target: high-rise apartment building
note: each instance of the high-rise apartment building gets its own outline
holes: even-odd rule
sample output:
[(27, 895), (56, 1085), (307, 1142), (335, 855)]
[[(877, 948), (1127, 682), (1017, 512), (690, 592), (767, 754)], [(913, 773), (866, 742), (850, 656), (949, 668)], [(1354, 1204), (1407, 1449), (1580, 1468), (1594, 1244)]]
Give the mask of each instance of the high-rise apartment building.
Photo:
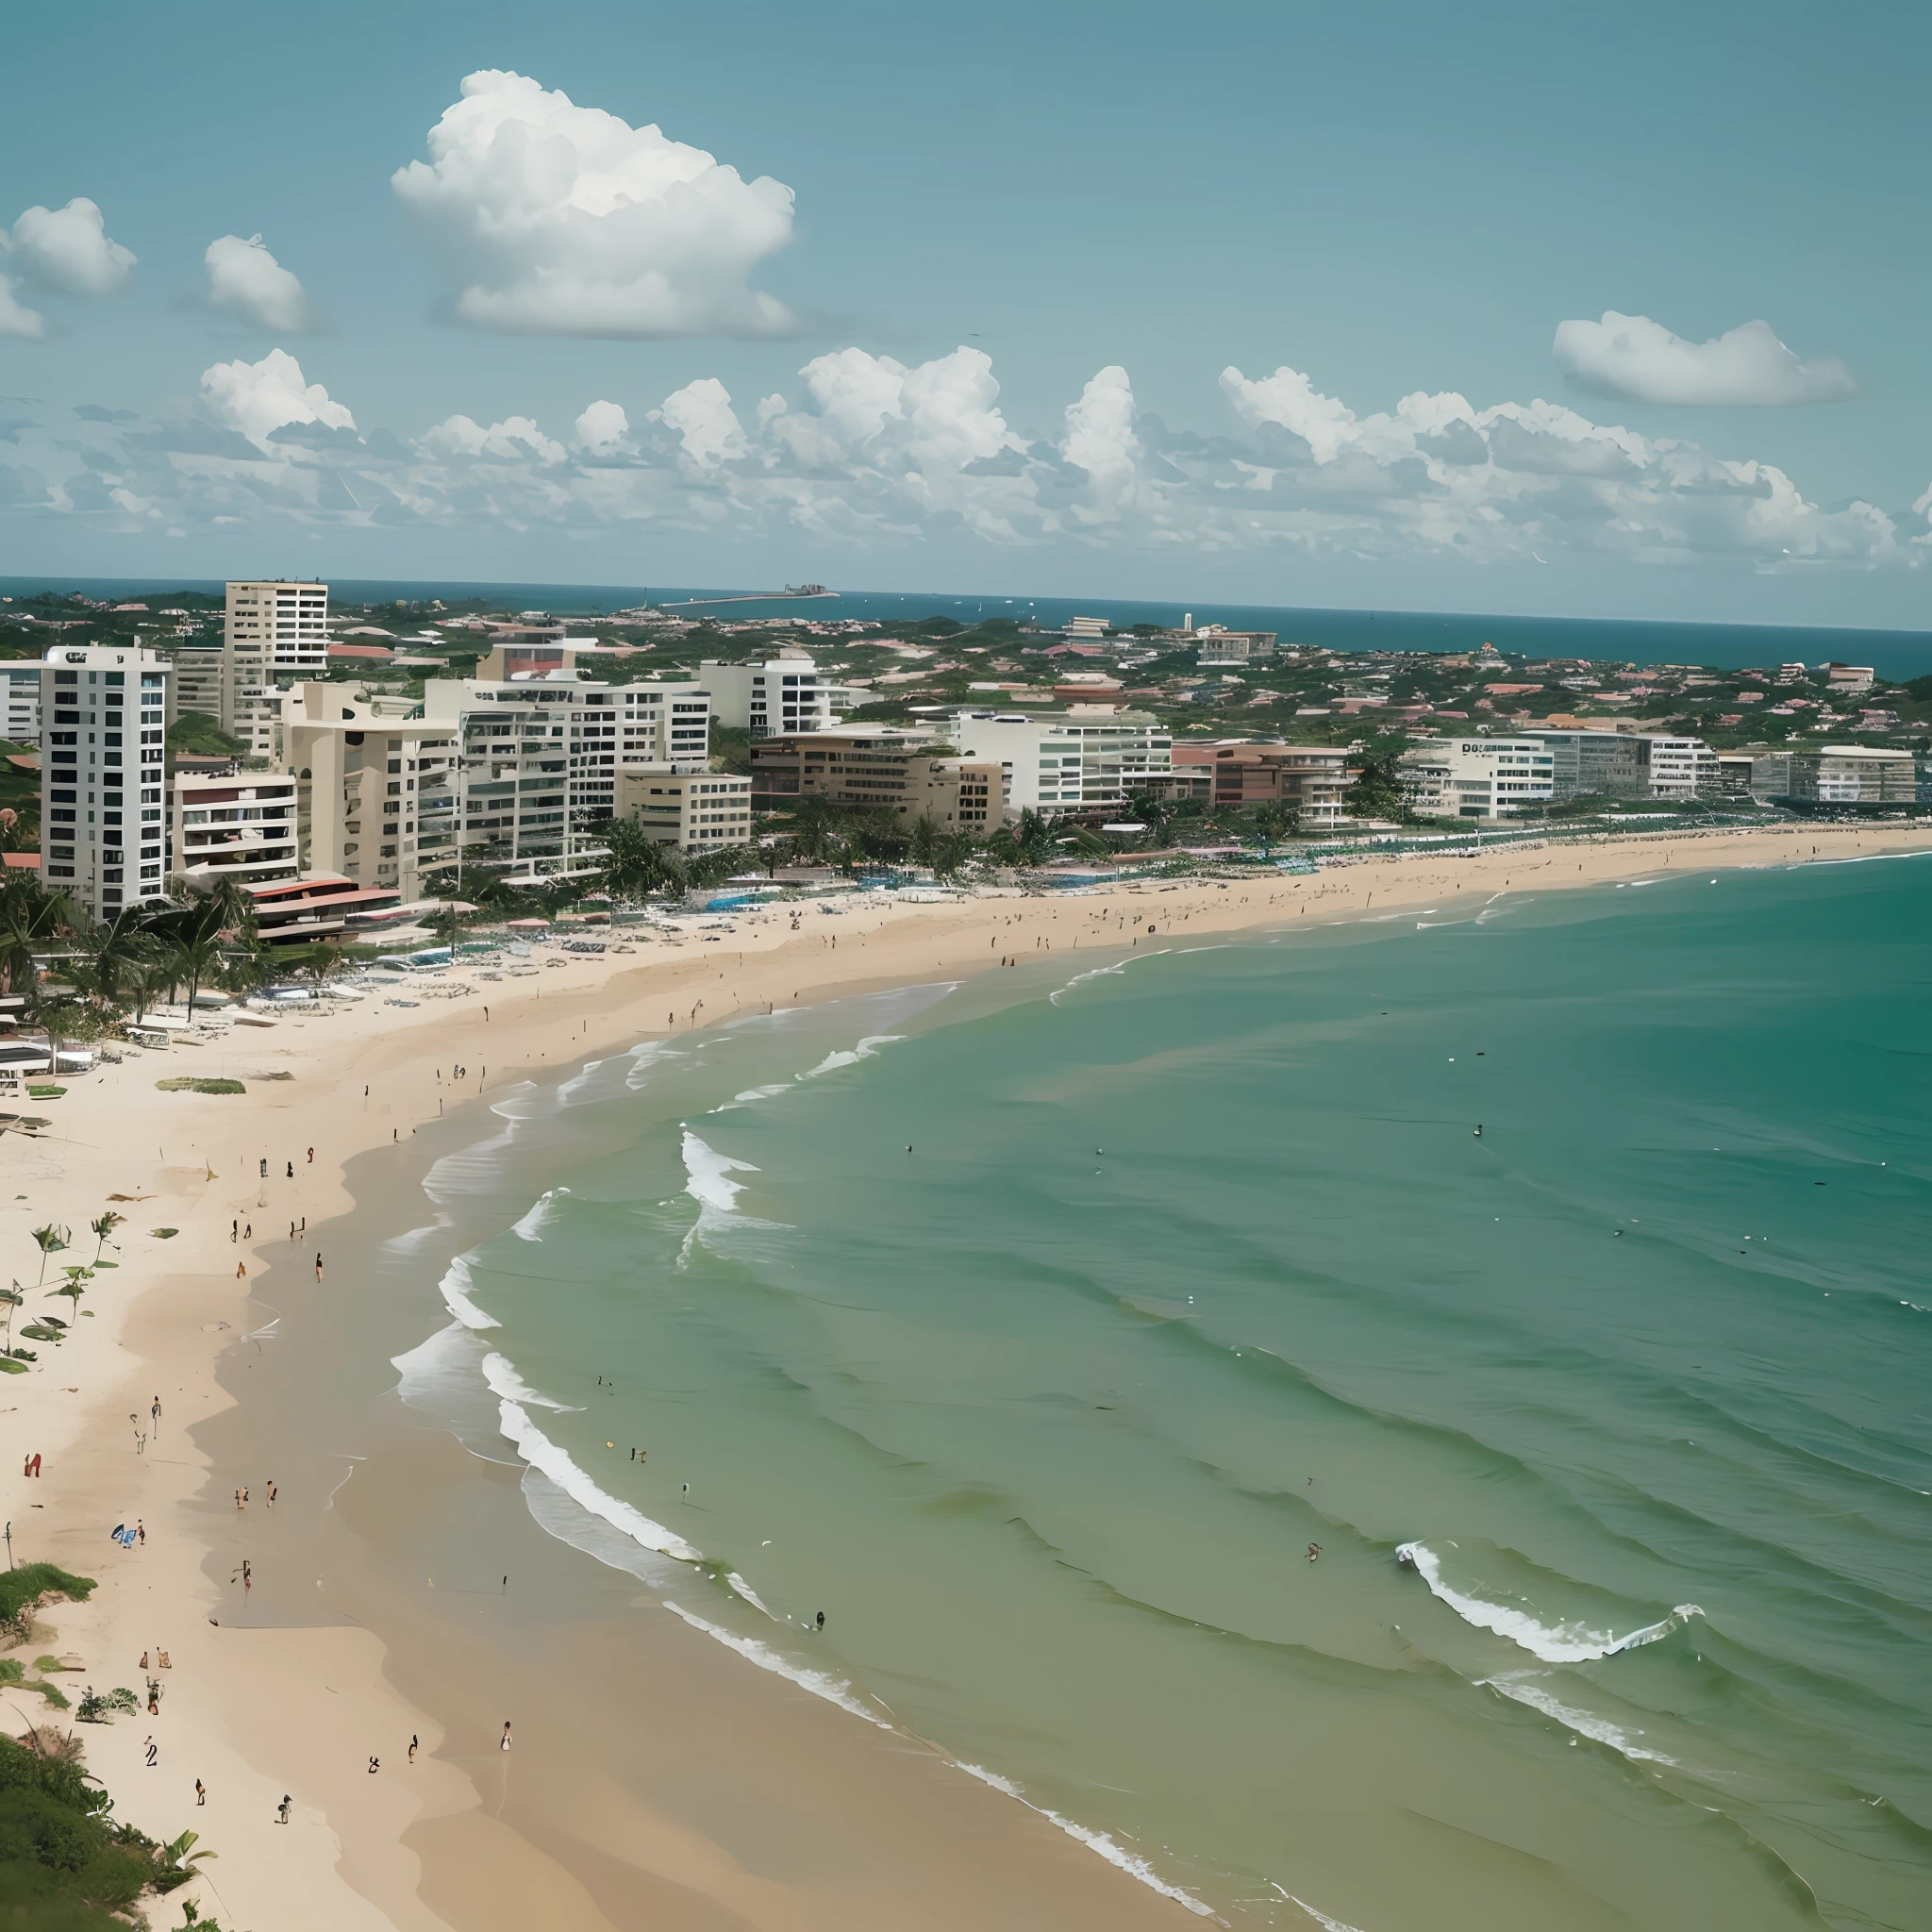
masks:
[(423, 895), (423, 873), (458, 858), (457, 737), (450, 724), (412, 715), (417, 708), (398, 700), (370, 699), (350, 685), (303, 682), (278, 697), (273, 709), (271, 758), (294, 779), (300, 866), (305, 873), (339, 873), (360, 888), (393, 890), (408, 903)]
[(225, 615), (221, 725), (244, 741), (259, 756), (269, 750), (269, 722), (264, 700), (275, 688), (325, 675), (328, 664), (328, 585), (317, 581), (228, 582)]
[(467, 859), (480, 863), (565, 860), (595, 841), (588, 828), (618, 812), (617, 775), (621, 768), (647, 766), (686, 773), (703, 772), (708, 762), (710, 698), (696, 682), (659, 682), (615, 686), (588, 679), (575, 670), (557, 670), (541, 677), (505, 680), (433, 679), (425, 687), (425, 721), (449, 736), (457, 750), (455, 806), (458, 839)]
[(931, 732), (913, 727), (848, 724), (824, 733), (774, 735), (757, 741), (751, 751), (750, 802), (768, 808), (787, 808), (802, 797), (817, 796), (837, 805), (892, 813), (903, 831), (926, 819), (939, 830), (984, 837), (1003, 822), (1007, 778), (1000, 761), (960, 758), (947, 747), (935, 748)]
[(814, 660), (805, 652), (791, 651), (761, 662), (733, 664), (706, 659), (699, 669), (718, 724), (748, 730), (750, 738), (828, 729), (836, 723), (832, 708), (832, 688), (820, 678)]
[(164, 895), (167, 842), (163, 815), (163, 785), (170, 672), (166, 658), (145, 649), (92, 645), (50, 647), (41, 668), (42, 725), (42, 876), (49, 888), (65, 893), (79, 915), (106, 923), (130, 904)]
[(1428, 740), (1414, 745), (1400, 759), (1403, 782), (1414, 809), (1424, 816), (1489, 820), (1512, 816), (1526, 806), (1550, 804), (1554, 791), (1554, 753), (1539, 739), (1525, 737)]

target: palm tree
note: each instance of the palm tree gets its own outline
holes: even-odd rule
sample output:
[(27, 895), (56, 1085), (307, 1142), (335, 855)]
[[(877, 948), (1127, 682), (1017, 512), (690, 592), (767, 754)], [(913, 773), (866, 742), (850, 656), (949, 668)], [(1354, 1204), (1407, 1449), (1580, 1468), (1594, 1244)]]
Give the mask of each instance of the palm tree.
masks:
[(1251, 817), (1256, 829), (1262, 839), (1264, 857), (1270, 855), (1274, 841), (1293, 836), (1299, 830), (1300, 819), (1298, 807), (1288, 801), (1266, 801), (1255, 808)]
[(70, 1230), (65, 1226), (50, 1223), (32, 1231), (32, 1238), (42, 1253), (42, 1263), (37, 1287), (43, 1286), (47, 1257), (54, 1252), (64, 1250), (69, 1245)]
[(36, 954), (43, 951), (71, 919), (67, 901), (59, 894), (44, 891), (37, 881), (11, 875), (0, 883), (0, 984), (9, 995), (33, 988), (39, 978)]
[(965, 831), (943, 833), (934, 841), (931, 863), (936, 877), (945, 881), (953, 878), (976, 851), (976, 841)]
[(658, 843), (634, 820), (613, 819), (599, 826), (599, 835), (608, 852), (607, 862), (597, 880), (602, 889), (618, 896), (634, 897), (683, 886), (688, 872), (681, 854), (674, 847)]

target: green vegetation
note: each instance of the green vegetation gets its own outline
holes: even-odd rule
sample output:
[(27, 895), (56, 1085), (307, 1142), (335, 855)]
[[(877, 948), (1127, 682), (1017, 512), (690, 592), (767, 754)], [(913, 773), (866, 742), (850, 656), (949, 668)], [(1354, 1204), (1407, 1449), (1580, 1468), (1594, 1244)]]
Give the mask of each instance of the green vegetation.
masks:
[(155, 1084), (158, 1091), (170, 1092), (186, 1091), (213, 1095), (239, 1094), (246, 1091), (244, 1083), (238, 1079), (220, 1077), (176, 1076), (158, 1080)]
[(167, 748), (170, 754), (204, 757), (242, 757), (249, 751), (246, 741), (224, 731), (216, 720), (198, 712), (180, 711), (167, 729)]
[(25, 1641), (30, 1633), (33, 1619), (41, 1605), (51, 1597), (84, 1603), (96, 1587), (94, 1580), (72, 1574), (52, 1564), (42, 1562), (17, 1567), (0, 1574), (0, 1629), (11, 1631), (18, 1641)]
[[(126, 1932), (131, 1911), (143, 1896), (174, 1890), (194, 1876), (196, 1836), (190, 1831), (164, 1846), (132, 1826), (113, 1822), (111, 1800), (82, 1767), (79, 1740), (47, 1724), (30, 1729), (22, 1741), (0, 1736), (0, 1925), (40, 1932)], [(184, 1913), (187, 1924), (213, 1925), (194, 1918), (191, 1907)]]

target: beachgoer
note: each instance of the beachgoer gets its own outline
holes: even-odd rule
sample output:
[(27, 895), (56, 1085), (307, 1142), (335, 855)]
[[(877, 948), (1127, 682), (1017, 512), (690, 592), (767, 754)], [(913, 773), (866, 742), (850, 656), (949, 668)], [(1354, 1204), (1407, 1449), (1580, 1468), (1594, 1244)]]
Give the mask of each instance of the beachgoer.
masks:
[(152, 1715), (158, 1715), (158, 1687), (151, 1681), (148, 1687), (148, 1713)]
[(286, 1178), (293, 1179), (293, 1173), (292, 1160), (287, 1161), (287, 1172)]
[(315, 1272), (315, 1276), (318, 1282), (322, 1281), (324, 1277), (323, 1261), (322, 1253), (317, 1251), (314, 1264)]
[(818, 1631), (822, 1632), (825, 1626), (825, 1616), (824, 1610), (816, 1612), (815, 1626)]
[(207, 1799), (206, 1789), (202, 1781), (198, 1777), (195, 1781), (196, 1800), (197, 1806), (205, 1806)]
[(276, 1486), (274, 1479), (270, 1479), (266, 1485), (265, 1493), (266, 1506), (272, 1510), (275, 1503), (276, 1491)]
[(153, 1398), (151, 1406), (151, 1415), (153, 1425), (153, 1433), (158, 1435), (162, 1410), (160, 1400), (158, 1394)]
[(252, 1566), (249, 1559), (244, 1558), (242, 1565), (242, 1576), (245, 1591), (252, 1589)]
[(314, 1150), (311, 1145), (307, 1152), (307, 1164), (313, 1164), (314, 1157)]
[(379, 1757), (371, 1755), (368, 1761), (368, 1774), (376, 1774), (379, 1770)]
[(243, 1507), (243, 1492), (239, 1487), (234, 1491), (236, 1507), (239, 1511)]
[(150, 1735), (144, 1743), (145, 1757), (145, 1761), (148, 1768), (156, 1768), (158, 1760), (158, 1746)]
[(264, 1156), (259, 1162), (259, 1174), (260, 1178), (266, 1178), (268, 1171), (268, 1161)]
[(289, 1824), (291, 1807), (291, 1799), (289, 1794), (285, 1794), (277, 1808), (277, 1823), (283, 1825)]
[(500, 1751), (508, 1753), (510, 1749), (512, 1740), (510, 1722), (507, 1720), (504, 1724), (499, 1746)]
[(137, 1523), (137, 1534), (138, 1540), (143, 1546), (145, 1541), (144, 1525), (139, 1517)]
[(244, 1224), (244, 1239), (252, 1241), (253, 1235), (252, 1221)]
[(1321, 1553), (1321, 1546), (1315, 1542), (1310, 1542), (1307, 1546), (1307, 1559), (1312, 1563), (1319, 1559)]
[(238, 1279), (245, 1279), (246, 1275), (246, 1272), (245, 1263), (238, 1262), (237, 1276)]
[(231, 1223), (231, 1243), (239, 1241), (239, 1218)]
[(248, 1487), (244, 1486), (242, 1491), (242, 1496), (244, 1507), (249, 1499), (250, 1492)]
[(409, 1763), (414, 1764), (419, 1747), (419, 1738), (413, 1733), (408, 1747), (408, 1757)]

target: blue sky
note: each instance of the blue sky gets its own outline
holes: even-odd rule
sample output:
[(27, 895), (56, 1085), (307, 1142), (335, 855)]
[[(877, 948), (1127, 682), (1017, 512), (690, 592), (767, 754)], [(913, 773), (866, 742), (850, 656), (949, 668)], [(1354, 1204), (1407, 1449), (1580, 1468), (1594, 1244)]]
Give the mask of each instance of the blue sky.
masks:
[(46, 8), (9, 26), (8, 114), (0, 122), (0, 573), (242, 574), (756, 583), (811, 576), (845, 586), (1924, 625), (1932, 392), (1923, 368), (1932, 257), (1922, 243), (1924, 14), (1892, 7), (1068, 6), (518, 7), (470, 5)]

